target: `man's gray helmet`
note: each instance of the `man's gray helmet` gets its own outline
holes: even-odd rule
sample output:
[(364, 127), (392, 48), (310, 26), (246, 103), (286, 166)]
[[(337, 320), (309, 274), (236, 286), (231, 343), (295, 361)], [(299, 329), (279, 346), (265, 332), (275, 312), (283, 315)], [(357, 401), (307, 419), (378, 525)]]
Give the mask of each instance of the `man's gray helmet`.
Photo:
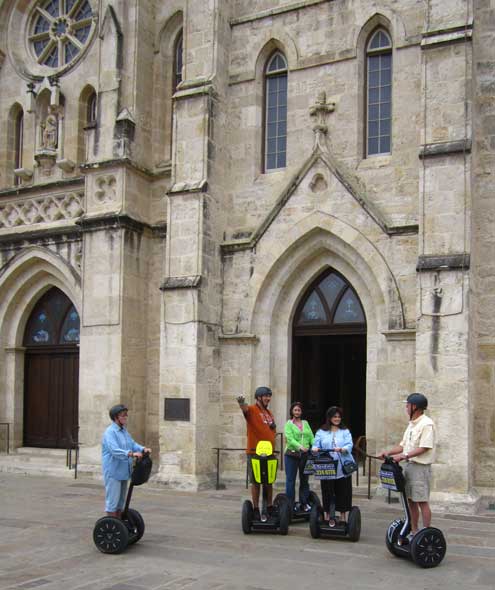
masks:
[(417, 408), (422, 409), (426, 409), (428, 405), (428, 402), (427, 397), (420, 393), (411, 393), (407, 398), (406, 403), (409, 403), (416, 406)]
[(258, 399), (266, 395), (268, 396), (272, 396), (272, 392), (270, 388), (263, 386), (256, 388), (255, 394), (255, 398)]
[(128, 409), (125, 405), (121, 404), (117, 404), (112, 407), (109, 411), (109, 415), (111, 420), (112, 420), (113, 422), (120, 412), (127, 411), (128, 411)]

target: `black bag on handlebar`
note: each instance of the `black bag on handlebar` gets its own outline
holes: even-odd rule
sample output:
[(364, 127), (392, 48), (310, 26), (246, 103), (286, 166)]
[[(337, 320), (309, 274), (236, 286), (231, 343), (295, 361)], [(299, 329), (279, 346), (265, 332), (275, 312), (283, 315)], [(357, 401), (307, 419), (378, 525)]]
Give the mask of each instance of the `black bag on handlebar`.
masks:
[(149, 454), (145, 454), (141, 459), (136, 461), (133, 470), (131, 478), (132, 484), (135, 486), (141, 485), (147, 482), (150, 476), (152, 468), (152, 462), (151, 458)]

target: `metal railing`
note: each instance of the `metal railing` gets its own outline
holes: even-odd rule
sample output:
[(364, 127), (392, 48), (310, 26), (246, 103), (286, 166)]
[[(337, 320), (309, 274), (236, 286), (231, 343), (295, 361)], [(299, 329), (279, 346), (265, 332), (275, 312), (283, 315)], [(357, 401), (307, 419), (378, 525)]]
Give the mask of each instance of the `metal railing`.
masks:
[[(235, 448), (217, 447), (213, 447), (212, 450), (216, 451), (216, 490), (223, 489), (225, 488), (220, 482), (220, 460), (222, 452), (245, 452), (245, 448)], [(283, 471), (284, 470), (283, 439), (283, 433), (276, 433), (276, 441), (280, 438), (279, 446), (280, 444), (280, 450), (275, 452), (280, 455), (280, 463), (279, 461), (280, 470)], [(246, 475), (245, 482), (246, 490), (249, 486), (249, 467), (246, 461)]]

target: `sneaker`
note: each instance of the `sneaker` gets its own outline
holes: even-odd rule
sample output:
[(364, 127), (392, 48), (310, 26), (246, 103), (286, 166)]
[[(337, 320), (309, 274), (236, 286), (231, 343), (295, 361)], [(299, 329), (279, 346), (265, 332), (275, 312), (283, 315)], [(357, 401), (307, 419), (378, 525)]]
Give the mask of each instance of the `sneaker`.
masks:
[(259, 508), (254, 508), (253, 511), (253, 520), (260, 521), (261, 519), (261, 517)]
[(295, 512), (299, 512), (301, 509), (301, 504), (299, 502), (295, 502), (293, 506), (293, 511)]
[(413, 539), (415, 535), (415, 533), (412, 533), (412, 532), (407, 535), (407, 540), (409, 544), (411, 544)]
[(268, 506), (266, 510), (267, 511), (267, 515), (270, 519), (272, 517), (275, 511), (274, 508), (273, 504), (272, 506)]
[(310, 512), (311, 510), (311, 505), (309, 504), (305, 504), (304, 507), (304, 512)]

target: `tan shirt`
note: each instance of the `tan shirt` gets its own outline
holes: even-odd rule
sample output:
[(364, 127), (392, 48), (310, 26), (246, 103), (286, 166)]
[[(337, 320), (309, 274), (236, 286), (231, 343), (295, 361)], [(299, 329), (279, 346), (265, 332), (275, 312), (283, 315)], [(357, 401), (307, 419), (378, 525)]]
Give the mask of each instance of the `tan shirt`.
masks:
[(403, 447), (403, 453), (412, 451), (420, 447), (430, 449), (422, 454), (411, 458), (410, 461), (422, 464), (430, 464), (434, 462), (435, 458), (436, 430), (432, 419), (423, 414), (414, 420), (410, 421), (404, 433), (403, 438), (399, 445)]

